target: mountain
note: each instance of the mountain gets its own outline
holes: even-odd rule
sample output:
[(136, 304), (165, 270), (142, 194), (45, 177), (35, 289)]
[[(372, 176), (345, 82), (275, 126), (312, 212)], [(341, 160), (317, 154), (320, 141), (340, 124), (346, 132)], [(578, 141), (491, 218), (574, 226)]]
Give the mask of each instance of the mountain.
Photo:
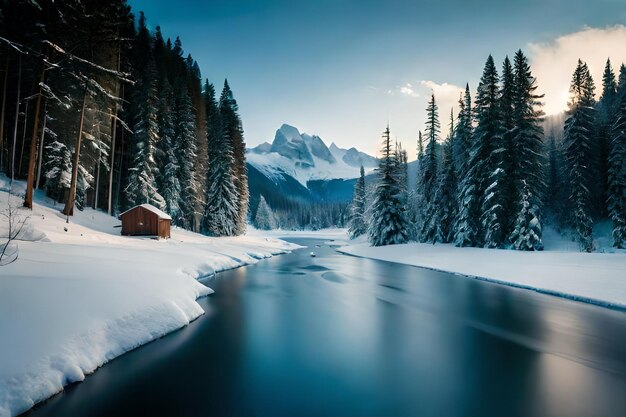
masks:
[(376, 168), (378, 165), (378, 159), (358, 150), (353, 147), (349, 149), (344, 149), (337, 147), (334, 141), (329, 148), (330, 151), (336, 158), (341, 160), (347, 164), (354, 167), (360, 168), (361, 164), (365, 168)]
[(360, 165), (364, 166), (367, 172), (372, 171), (379, 164), (377, 159), (354, 148), (346, 149), (339, 148), (333, 143), (329, 149), (319, 136), (302, 133), (295, 127), (283, 124), (276, 132), (273, 142), (270, 144), (266, 142), (252, 149), (248, 149), (246, 154), (247, 162), (259, 172), (270, 178), (280, 181), (287, 175), (293, 178), (306, 187), (309, 181), (339, 179), (352, 179), (359, 176)]
[(329, 148), (319, 136), (299, 132), (297, 128), (284, 124), (277, 130), (272, 143), (266, 142), (247, 150), (246, 154), (252, 213), (262, 194), (274, 210), (292, 210), (296, 207), (306, 207), (324, 205), (345, 204), (351, 200), (354, 186), (362, 164), (369, 174), (379, 165), (376, 158), (359, 151), (355, 148), (343, 149), (332, 143)]

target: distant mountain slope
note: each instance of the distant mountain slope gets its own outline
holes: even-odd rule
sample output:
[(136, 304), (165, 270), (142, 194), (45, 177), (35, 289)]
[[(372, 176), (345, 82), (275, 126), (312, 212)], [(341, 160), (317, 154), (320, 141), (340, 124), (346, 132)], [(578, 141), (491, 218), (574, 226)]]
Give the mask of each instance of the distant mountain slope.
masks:
[(334, 141), (329, 148), (330, 152), (338, 159), (342, 161), (351, 166), (359, 168), (362, 164), (366, 168), (376, 168), (378, 165), (378, 159), (363, 152), (359, 151), (353, 147), (349, 149), (344, 149), (337, 147)]

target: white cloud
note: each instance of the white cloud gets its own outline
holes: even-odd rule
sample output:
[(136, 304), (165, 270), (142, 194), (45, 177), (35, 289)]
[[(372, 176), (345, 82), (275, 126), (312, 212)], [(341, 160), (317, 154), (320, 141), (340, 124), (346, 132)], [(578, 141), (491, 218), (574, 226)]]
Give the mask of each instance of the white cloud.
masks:
[(446, 82), (440, 84), (430, 80), (422, 80), (420, 83), (421, 89), (425, 90), (426, 94), (423, 94), (429, 98), (431, 94), (435, 94), (435, 99), (439, 109), (439, 116), (441, 124), (441, 137), (443, 138), (448, 134), (449, 128), (449, 120), (450, 110), (453, 109), (455, 117), (456, 118), (458, 110), (458, 102), (460, 95), (463, 91), (463, 88)]
[(414, 89), (413, 85), (411, 83), (407, 83), (399, 89), (400, 93), (407, 95), (411, 97), (419, 97), (420, 95)]
[(439, 116), (443, 130), (447, 133), (450, 109), (454, 109), (454, 115), (455, 119), (458, 111), (459, 96), (463, 91), (463, 89), (457, 85), (445, 83), (441, 84), (428, 80), (423, 80), (419, 82), (423, 89), (427, 90), (427, 95), (429, 99), (431, 94), (435, 94), (435, 100), (439, 109)]
[(532, 70), (537, 79), (539, 92), (545, 93), (544, 103), (545, 101), (544, 111), (548, 114), (558, 113), (566, 109), (569, 93), (569, 86), (572, 74), (579, 58), (587, 63), (594, 79), (598, 96), (601, 94), (601, 81), (606, 59), (610, 57), (614, 69), (617, 73), (622, 62), (626, 62), (626, 27), (621, 25), (604, 28), (586, 28), (581, 31), (561, 36), (549, 43), (529, 44)]

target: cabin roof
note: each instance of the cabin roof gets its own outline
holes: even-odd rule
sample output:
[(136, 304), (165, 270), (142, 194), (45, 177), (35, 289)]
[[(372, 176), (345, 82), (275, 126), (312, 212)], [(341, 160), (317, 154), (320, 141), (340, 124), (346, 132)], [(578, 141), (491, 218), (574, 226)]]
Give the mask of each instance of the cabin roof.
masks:
[(160, 218), (164, 219), (171, 220), (171, 217), (167, 214), (161, 210), (154, 206), (150, 204), (140, 204), (142, 205), (135, 206), (124, 212), (119, 216), (121, 216), (137, 208), (137, 207), (141, 207), (155, 214)]

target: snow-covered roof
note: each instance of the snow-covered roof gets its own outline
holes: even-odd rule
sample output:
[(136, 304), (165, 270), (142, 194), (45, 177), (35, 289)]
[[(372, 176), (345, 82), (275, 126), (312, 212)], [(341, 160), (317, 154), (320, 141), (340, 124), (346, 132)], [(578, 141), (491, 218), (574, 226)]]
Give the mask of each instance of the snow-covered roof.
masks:
[(121, 216), (129, 212), (138, 207), (141, 207), (152, 212), (161, 218), (171, 220), (171, 217), (166, 213), (154, 206), (146, 203), (147, 204), (142, 204), (134, 207), (124, 212), (119, 216)]

